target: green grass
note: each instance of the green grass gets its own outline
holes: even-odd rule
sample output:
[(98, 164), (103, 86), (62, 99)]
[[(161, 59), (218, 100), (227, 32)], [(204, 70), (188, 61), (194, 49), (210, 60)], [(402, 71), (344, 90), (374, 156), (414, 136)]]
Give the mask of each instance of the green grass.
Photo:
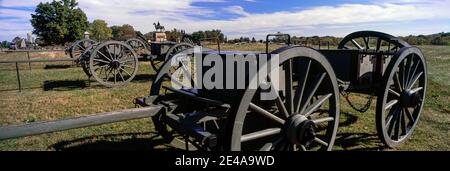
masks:
[[(94, 113), (112, 111), (134, 107), (132, 100), (137, 97), (148, 95), (151, 83), (151, 78), (154, 73), (148, 62), (141, 62), (137, 79), (126, 86), (117, 88), (104, 88), (93, 80), (90, 84), (80, 67), (45, 69), (47, 65), (57, 66), (71, 64), (66, 62), (47, 64), (32, 64), (32, 71), (28, 70), (28, 64), (21, 64), (21, 78), (24, 89), (21, 93), (17, 91), (17, 83), (14, 65), (0, 64), (0, 125), (18, 124), (82, 116)], [(418, 126), (409, 141), (398, 149), (385, 149), (376, 135), (375, 122), (375, 100), (367, 113), (359, 113), (350, 108), (345, 101), (341, 99), (341, 121), (336, 142), (335, 149), (340, 150), (441, 150), (450, 151), (450, 92), (448, 88), (450, 84), (449, 68), (450, 64), (450, 46), (423, 46), (422, 49), (427, 58), (429, 73), (429, 85), (426, 100), (426, 105)], [(134, 150), (138, 149), (151, 150), (172, 150), (169, 146), (162, 141), (155, 133), (150, 118), (132, 121), (98, 126), (4, 141), (0, 141), (0, 151), (57, 150), (90, 150), (95, 149)], [(265, 44), (249, 44), (247, 45), (223, 45), (220, 49), (229, 50), (265, 51)], [(27, 59), (23, 54), (0, 54), (0, 60)], [(351, 97), (357, 105), (361, 106), (366, 102), (365, 95), (356, 95)], [(31, 54), (32, 59), (40, 59), (51, 58), (48, 53)], [(51, 56), (59, 58), (65, 55), (61, 53)], [(273, 45), (273, 49), (280, 45)]]

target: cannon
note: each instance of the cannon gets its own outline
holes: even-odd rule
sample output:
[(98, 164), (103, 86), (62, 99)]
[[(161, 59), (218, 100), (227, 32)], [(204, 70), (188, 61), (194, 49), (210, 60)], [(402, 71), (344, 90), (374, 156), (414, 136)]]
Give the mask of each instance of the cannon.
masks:
[(76, 59), (76, 63), (80, 65), (84, 72), (89, 78), (93, 77), (97, 81), (103, 85), (109, 87), (113, 87), (126, 85), (129, 82), (134, 78), (138, 70), (138, 63), (139, 59), (149, 59), (151, 62), (151, 66), (157, 71), (159, 67), (165, 60), (179, 51), (194, 46), (190, 43), (179, 43), (166, 41), (147, 43), (143, 35), (137, 32), (138, 38), (130, 39), (124, 42), (114, 41), (108, 41), (103, 43), (99, 43), (91, 39), (84, 39), (77, 41), (67, 50), (70, 54), (70, 57)]
[(140, 32), (136, 32), (137, 38), (131, 38), (125, 42), (130, 45), (135, 51), (139, 57), (149, 60), (151, 63), (152, 68), (156, 71), (160, 70), (159, 69), (165, 61), (178, 52), (188, 48), (192, 48), (194, 45), (193, 41), (190, 39), (189, 35), (183, 33), (183, 35), (180, 43), (165, 40), (166, 38), (165, 33), (161, 32), (158, 32), (154, 34), (155, 40), (150, 42)]
[[(316, 49), (304, 46), (291, 45), (289, 35), (281, 34), (267, 35), (267, 43), (272, 36), (286, 36), (288, 41), (286, 46), (270, 52), (219, 51), (208, 49), (201, 50), (199, 54), (194, 53), (193, 47), (186, 49), (173, 56), (164, 63), (158, 72), (156, 78), (152, 84), (149, 96), (135, 98), (135, 104), (143, 107), (162, 106), (162, 110), (156, 113), (152, 118), (155, 128), (167, 141), (187, 149), (244, 151), (248, 150), (265, 151), (279, 150), (284, 151), (303, 151), (332, 150), (339, 124), (340, 96), (350, 93), (358, 93), (370, 95), (377, 98), (376, 113), (376, 126), (379, 138), (387, 147), (396, 148), (408, 140), (417, 124), (423, 109), (427, 83), (427, 68), (425, 58), (421, 51), (398, 38), (384, 33), (369, 31), (361, 31), (350, 34), (344, 38), (337, 49)], [(243, 62), (245, 73), (237, 73), (227, 70), (212, 72), (213, 64), (218, 66), (218, 61), (229, 59), (230, 55), (247, 56)], [(196, 78), (216, 73), (211, 78), (225, 80), (212, 88), (199, 87)], [(278, 66), (278, 74), (259, 75), (269, 64)], [(210, 62), (200, 66), (201, 70), (190, 70), (186, 63)], [(230, 88), (226, 85), (236, 85), (236, 76), (245, 80), (245, 86)], [(188, 81), (180, 80), (175, 73), (181, 69)], [(223, 62), (225, 68), (229, 65), (239, 65), (239, 61), (232, 63)], [(258, 68), (258, 75), (250, 72), (252, 66)], [(279, 87), (271, 81), (279, 78)], [(211, 63), (210, 55), (214, 55), (218, 57)], [(263, 95), (274, 96), (270, 99), (263, 99)], [(251, 86), (256, 81), (257, 87)], [(269, 66), (269, 70), (276, 70)], [(268, 62), (264, 62), (266, 57)]]

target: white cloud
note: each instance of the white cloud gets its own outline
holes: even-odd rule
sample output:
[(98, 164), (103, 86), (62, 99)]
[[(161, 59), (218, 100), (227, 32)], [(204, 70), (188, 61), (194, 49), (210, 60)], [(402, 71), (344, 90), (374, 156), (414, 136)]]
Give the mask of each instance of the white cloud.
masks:
[[(195, 6), (193, 2), (211, 2), (220, 3), (224, 0), (103, 0), (79, 0), (79, 5), (85, 12), (91, 21), (95, 19), (104, 19), (111, 25), (131, 24), (137, 29), (143, 32), (154, 31), (153, 22), (160, 21), (167, 29), (178, 28), (184, 29), (189, 32), (208, 29), (220, 29), (231, 38), (241, 36), (253, 36), (262, 38), (265, 34), (280, 31), (298, 35), (308, 35), (321, 33), (321, 35), (336, 35), (341, 36), (358, 29), (375, 29), (401, 35), (414, 34), (421, 31), (428, 33), (448, 30), (450, 17), (450, 0), (425, 1), (421, 0), (402, 0), (398, 1), (388, 0), (379, 0), (369, 4), (345, 4), (334, 6), (321, 6), (269, 13), (250, 13), (240, 6), (227, 6), (221, 11)], [(39, 2), (36, 0), (22, 1), (12, 0), (1, 0), (1, 6), (34, 6)], [(0, 9), (1, 15), (17, 16), (29, 24), (27, 12)], [(207, 19), (197, 16), (216, 16), (223, 11), (240, 15), (236, 18), (226, 19)], [(421, 25), (416, 27), (406, 26), (407, 23), (421, 21), (437, 21), (442, 20), (447, 22), (431, 25)], [(2, 20), (0, 25), (8, 26), (10, 21)]]
[(0, 2), (0, 6), (7, 7), (19, 7), (17, 6), (24, 7), (36, 6), (40, 2), (47, 2), (52, 0), (1, 0)]
[(235, 14), (243, 16), (250, 16), (250, 14), (244, 10), (244, 8), (240, 6), (227, 6), (229, 7), (225, 7), (224, 10), (225, 11), (229, 13)]
[(0, 16), (5, 17), (11, 18), (24, 19), (31, 19), (31, 15), (30, 11), (19, 10), (7, 9), (0, 9)]

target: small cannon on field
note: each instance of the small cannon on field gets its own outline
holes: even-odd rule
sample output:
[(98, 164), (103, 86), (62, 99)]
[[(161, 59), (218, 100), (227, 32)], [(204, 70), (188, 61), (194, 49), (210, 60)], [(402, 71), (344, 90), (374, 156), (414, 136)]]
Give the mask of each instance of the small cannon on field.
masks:
[[(338, 129), (340, 108), (340, 94), (355, 93), (367, 94), (377, 98), (376, 115), (376, 125), (379, 138), (387, 146), (393, 148), (399, 146), (407, 141), (416, 127), (424, 106), (427, 83), (427, 67), (425, 58), (420, 50), (393, 36), (379, 32), (363, 31), (350, 34), (344, 38), (336, 50), (323, 50), (290, 44), (290, 36), (285, 34), (267, 35), (267, 47), (271, 36), (286, 36), (288, 41), (286, 46), (271, 52), (258, 52), (228, 51), (188, 48), (170, 57), (159, 69), (156, 78), (153, 82), (148, 96), (136, 98), (134, 103), (145, 108), (110, 113), (84, 118), (32, 124), (21, 126), (8, 126), (0, 128), (0, 139), (6, 139), (58, 131), (126, 120), (133, 118), (151, 117), (156, 130), (168, 142), (178, 147), (187, 149), (233, 151), (303, 151), (332, 150)], [(199, 84), (198, 78), (215, 82), (214, 86)], [(97, 52), (112, 52), (105, 46), (99, 46)], [(226, 61), (233, 57), (237, 57), (242, 60)], [(243, 79), (244, 85), (237, 84)], [(252, 68), (258, 71), (252, 73)], [(196, 69), (192, 70), (192, 63)]]
[(85, 39), (77, 41), (68, 49), (71, 57), (77, 59), (76, 61), (82, 68), (85, 73), (89, 78), (93, 77), (97, 81), (103, 85), (109, 87), (122, 86), (133, 80), (138, 70), (138, 59), (149, 59), (154, 70), (157, 71), (165, 60), (177, 52), (194, 46), (188, 42), (179, 43), (167, 41), (160, 41), (149, 43), (142, 34), (137, 33), (137, 38), (130, 39), (125, 42), (113, 41), (109, 41), (102, 43), (97, 43), (96, 41), (89, 39)]
[(187, 35), (183, 34), (183, 36), (180, 43), (175, 42), (171, 41), (166, 41), (165, 33), (158, 32), (154, 34), (155, 41), (149, 42), (141, 33), (137, 32), (137, 37), (128, 40), (125, 42), (134, 49), (138, 56), (148, 60), (150, 60), (152, 68), (156, 71), (158, 71), (162, 64), (169, 58), (180, 51), (189, 48), (193, 48), (194, 44)]

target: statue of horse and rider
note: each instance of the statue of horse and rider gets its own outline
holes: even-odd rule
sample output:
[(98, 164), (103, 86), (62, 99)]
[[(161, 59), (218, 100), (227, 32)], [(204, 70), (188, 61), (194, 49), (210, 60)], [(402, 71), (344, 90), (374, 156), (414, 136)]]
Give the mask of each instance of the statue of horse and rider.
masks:
[(164, 32), (165, 31), (165, 27), (161, 25), (159, 21), (157, 23), (153, 23), (154, 27), (155, 25), (156, 32)]

